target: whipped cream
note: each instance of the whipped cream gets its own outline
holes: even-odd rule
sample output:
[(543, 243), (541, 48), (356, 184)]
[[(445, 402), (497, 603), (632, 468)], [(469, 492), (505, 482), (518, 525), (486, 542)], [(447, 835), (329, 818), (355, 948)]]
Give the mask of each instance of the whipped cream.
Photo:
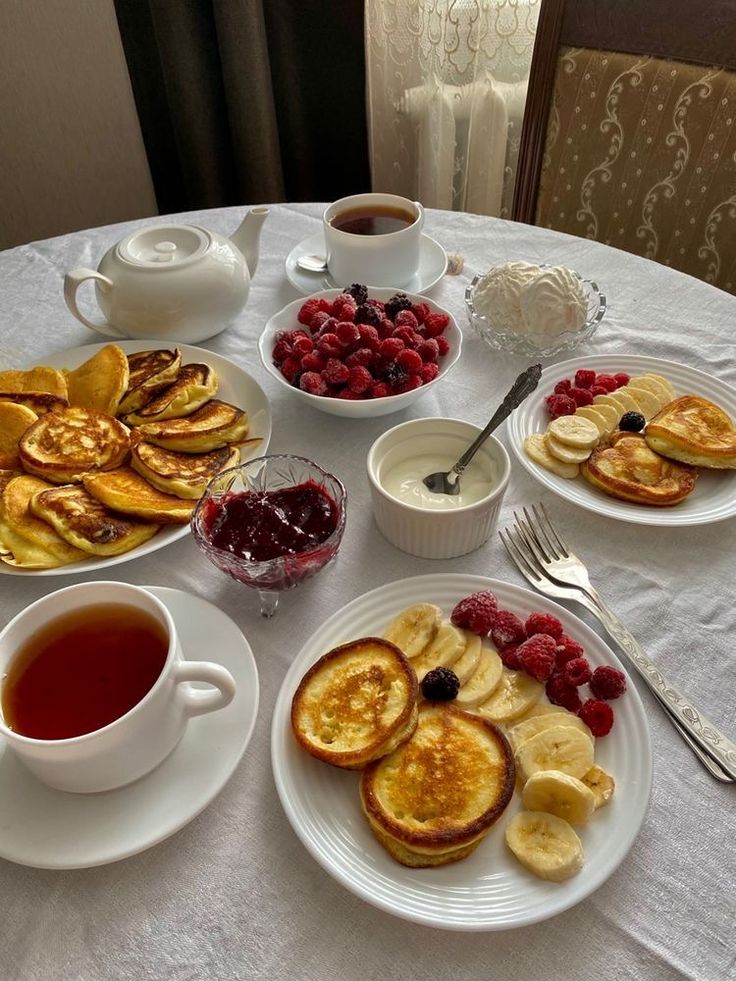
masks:
[(587, 320), (587, 300), (583, 286), (575, 273), (563, 266), (541, 267), (524, 261), (508, 262), (492, 269), (477, 281), (474, 292), (473, 302), (476, 313), (486, 318), (499, 331), (555, 337), (565, 332), (580, 330)]

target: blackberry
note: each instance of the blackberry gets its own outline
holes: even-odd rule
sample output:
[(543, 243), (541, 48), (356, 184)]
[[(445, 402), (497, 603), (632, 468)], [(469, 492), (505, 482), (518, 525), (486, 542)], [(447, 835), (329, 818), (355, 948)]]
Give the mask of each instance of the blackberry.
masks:
[(385, 370), (382, 375), (382, 379), (391, 384), (396, 384), (404, 380), (406, 376), (406, 373), (402, 367), (396, 361), (392, 361)]
[(397, 314), (402, 310), (410, 310), (413, 304), (404, 292), (399, 292), (389, 299), (385, 304), (385, 313), (391, 320), (395, 320)]
[(355, 283), (345, 289), (341, 292), (351, 295), (358, 305), (364, 304), (368, 298), (368, 291), (366, 285)]
[(458, 676), (451, 669), (444, 667), (437, 667), (427, 673), (421, 683), (421, 690), (424, 697), (430, 700), (440, 701), (451, 700), (457, 697), (460, 686)]
[(360, 304), (357, 308), (354, 322), (357, 324), (367, 324), (376, 327), (380, 324), (382, 317), (381, 312), (375, 307), (366, 302)]
[(640, 412), (630, 411), (625, 413), (621, 418), (618, 425), (619, 430), (631, 432), (640, 432), (644, 427), (646, 423), (645, 417)]

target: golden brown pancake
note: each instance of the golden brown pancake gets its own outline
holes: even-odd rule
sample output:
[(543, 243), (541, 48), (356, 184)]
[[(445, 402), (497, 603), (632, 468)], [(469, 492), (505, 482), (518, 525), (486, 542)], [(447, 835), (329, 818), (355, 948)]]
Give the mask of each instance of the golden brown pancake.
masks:
[(117, 344), (109, 344), (102, 348), (95, 354), (75, 369), (67, 371), (66, 378), (70, 405), (82, 406), (115, 416), (122, 396), (128, 388), (129, 370), (127, 356)]
[(658, 506), (668, 506), (676, 504), (685, 499), (694, 489), (697, 473), (693, 468), (667, 460), (650, 449), (641, 433), (615, 433), (611, 440), (611, 445), (599, 447), (593, 450), (588, 460), (581, 464), (581, 474), (592, 484), (611, 496), (636, 503)]
[(54, 568), (84, 559), (88, 556), (82, 551), (70, 545), (49, 525), (32, 514), (29, 508), (30, 502), (34, 495), (40, 491), (51, 489), (51, 485), (33, 476), (22, 475), (7, 481), (0, 497), (0, 557), (5, 563), (19, 568), (36, 569)]
[(0, 469), (16, 469), (20, 467), (19, 442), (26, 430), (35, 422), (38, 417), (31, 409), (16, 403), (6, 402), (0, 402)]
[(189, 522), (195, 501), (184, 501), (179, 498), (163, 493), (152, 486), (130, 467), (122, 467), (111, 471), (87, 474), (82, 477), (82, 483), (86, 491), (111, 510), (159, 524), (165, 523), (184, 524)]
[(39, 491), (31, 497), (30, 508), (33, 514), (50, 525), (64, 541), (86, 553), (98, 556), (111, 556), (126, 552), (148, 540), (158, 531), (158, 525), (138, 520), (112, 512), (76, 483)]
[(134, 470), (153, 486), (163, 493), (190, 500), (197, 500), (203, 494), (209, 480), (221, 471), (237, 464), (240, 459), (239, 447), (229, 446), (201, 454), (181, 453), (164, 449), (146, 442), (139, 442), (132, 446), (130, 463)]
[(645, 439), (651, 449), (670, 459), (705, 468), (724, 469), (736, 469), (736, 430), (728, 414), (717, 405), (702, 397), (693, 395), (684, 395), (665, 405), (650, 421), (644, 432)]
[(41, 416), (25, 433), (20, 441), (20, 458), (24, 469), (54, 483), (65, 483), (79, 481), (82, 474), (89, 471), (114, 469), (122, 464), (129, 453), (130, 440), (128, 428), (111, 416), (78, 405)]
[(368, 765), (362, 774), (360, 788), (363, 809), (378, 840), (400, 863), (416, 867), (446, 864), (463, 858), (480, 842), (503, 812), (512, 798), (515, 780), (515, 768), (511, 748), (502, 733), (493, 723), (445, 703), (426, 702), (420, 705), (418, 725), (413, 735), (392, 753)]
[(133, 425), (175, 418), (190, 415), (208, 401), (217, 392), (218, 382), (216, 372), (206, 364), (192, 363), (182, 367), (175, 382), (140, 408), (124, 417), (126, 424)]
[(44, 392), (10, 392), (2, 390), (0, 394), (0, 402), (10, 402), (22, 405), (32, 410), (37, 416), (67, 408), (69, 404), (66, 398)]
[(176, 380), (181, 364), (181, 351), (177, 348), (173, 350), (162, 349), (138, 352), (128, 355), (129, 375), (128, 388), (118, 407), (119, 414), (124, 415), (138, 409), (146, 403), (156, 394)]
[(245, 441), (248, 431), (248, 417), (245, 411), (235, 406), (213, 398), (192, 414), (180, 419), (173, 419), (140, 425), (137, 429), (138, 435), (148, 442), (167, 449), (189, 453), (207, 452), (231, 444), (241, 444)]
[(0, 371), (0, 391), (11, 392), (36, 392), (50, 394), (65, 399), (67, 398), (67, 385), (63, 373), (55, 368), (44, 366), (37, 366), (27, 370), (14, 370)]

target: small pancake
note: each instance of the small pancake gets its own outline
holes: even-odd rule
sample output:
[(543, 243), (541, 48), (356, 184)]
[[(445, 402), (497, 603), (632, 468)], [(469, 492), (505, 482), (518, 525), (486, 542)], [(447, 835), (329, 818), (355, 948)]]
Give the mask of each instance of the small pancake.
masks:
[(173, 419), (140, 425), (136, 431), (145, 441), (164, 448), (180, 452), (195, 453), (207, 452), (231, 444), (240, 444), (245, 441), (249, 426), (247, 413), (238, 407), (213, 398), (192, 414), (180, 419)]
[(129, 453), (130, 441), (128, 428), (111, 416), (78, 405), (41, 416), (25, 433), (20, 441), (20, 459), (25, 470), (57, 484), (80, 481), (82, 473), (94, 470), (111, 470), (121, 465)]
[(35, 422), (38, 417), (32, 410), (22, 405), (10, 402), (0, 402), (0, 469), (15, 469), (20, 468), (19, 441), (27, 429)]
[(85, 490), (101, 503), (112, 510), (124, 514), (135, 516), (143, 520), (161, 524), (165, 523), (184, 524), (190, 520), (194, 504), (161, 492), (153, 487), (130, 467), (122, 467), (111, 471), (83, 475), (82, 482)]
[(11, 392), (36, 392), (50, 394), (66, 400), (67, 396), (67, 386), (65, 378), (62, 372), (55, 368), (44, 366), (37, 366), (27, 370), (16, 370), (0, 371), (0, 391)]
[(112, 415), (116, 414), (121, 398), (128, 388), (129, 370), (127, 357), (119, 345), (109, 344), (102, 348), (94, 355), (75, 369), (68, 371), (66, 377), (69, 405), (80, 406)]
[(155, 394), (175, 381), (181, 366), (181, 351), (177, 348), (173, 350), (160, 349), (138, 352), (128, 355), (129, 378), (127, 390), (118, 407), (119, 414), (124, 415), (134, 411), (148, 402)]
[(0, 559), (7, 564), (18, 568), (37, 569), (55, 568), (87, 558), (86, 553), (68, 544), (50, 525), (34, 516), (29, 509), (30, 502), (36, 493), (51, 489), (51, 485), (33, 476), (22, 475), (11, 479), (7, 482), (0, 497)]
[(25, 406), (33, 411), (37, 416), (67, 408), (69, 404), (67, 398), (43, 392), (9, 392), (2, 390), (0, 394), (0, 402), (9, 402)]
[(697, 466), (716, 469), (736, 469), (736, 430), (728, 414), (717, 405), (702, 397), (693, 395), (683, 395), (666, 405), (654, 416), (646, 427), (644, 434), (647, 444), (655, 451), (670, 459)]
[(583, 476), (592, 484), (613, 497), (637, 503), (658, 506), (668, 506), (676, 504), (685, 499), (694, 489), (697, 473), (693, 468), (669, 461), (650, 449), (642, 434), (616, 433), (612, 436), (611, 445), (594, 449), (588, 460), (582, 463), (580, 469)]
[(189, 500), (198, 500), (202, 495), (209, 481), (221, 471), (237, 464), (240, 459), (240, 449), (235, 446), (228, 446), (202, 454), (181, 453), (164, 449), (144, 441), (132, 445), (130, 466), (150, 484), (163, 493)]
[(181, 417), (190, 415), (212, 398), (217, 391), (218, 381), (215, 371), (206, 364), (192, 363), (182, 367), (175, 382), (140, 408), (124, 417), (126, 424), (133, 425)]
[(71, 484), (43, 490), (33, 495), (30, 502), (30, 509), (35, 516), (48, 523), (64, 541), (88, 554), (99, 556), (112, 556), (126, 552), (150, 539), (158, 530), (158, 525), (133, 519), (114, 513), (89, 494), (82, 486)]

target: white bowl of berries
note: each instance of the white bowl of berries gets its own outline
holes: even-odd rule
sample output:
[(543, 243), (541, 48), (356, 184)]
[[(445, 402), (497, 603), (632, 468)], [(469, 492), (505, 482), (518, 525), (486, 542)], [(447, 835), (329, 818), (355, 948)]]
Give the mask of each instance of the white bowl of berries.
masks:
[(268, 321), (258, 343), (261, 360), (270, 374), (304, 401), (329, 414), (354, 418), (376, 417), (400, 410), (415, 402), (429, 387), (441, 381), (460, 356), (462, 335), (453, 315), (424, 296), (399, 292), (394, 288), (368, 288), (356, 283), (345, 290), (329, 289), (290, 303)]

